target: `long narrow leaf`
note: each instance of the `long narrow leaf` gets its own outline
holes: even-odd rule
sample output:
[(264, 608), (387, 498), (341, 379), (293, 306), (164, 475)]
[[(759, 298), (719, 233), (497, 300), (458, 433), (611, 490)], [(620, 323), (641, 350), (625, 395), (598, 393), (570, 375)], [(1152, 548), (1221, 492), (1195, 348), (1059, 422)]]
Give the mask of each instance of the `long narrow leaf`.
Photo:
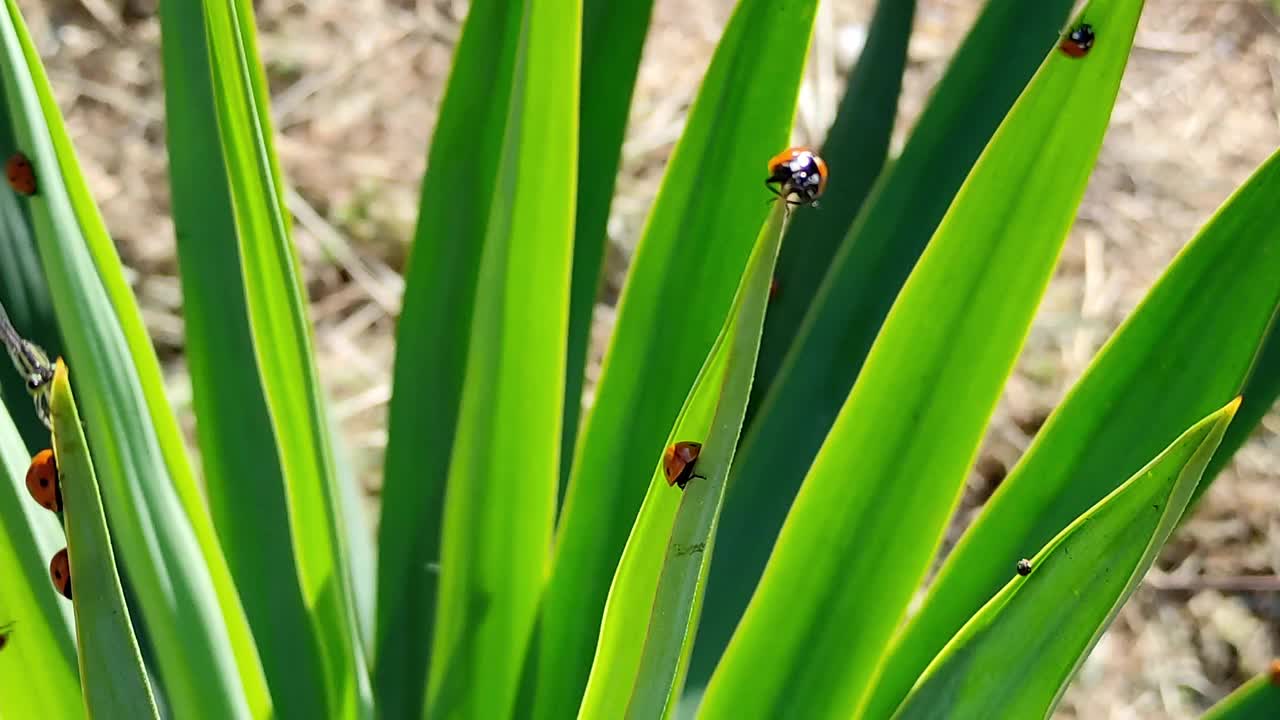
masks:
[(561, 458), (561, 489), (567, 485), (578, 435), (582, 405), (582, 391), (592, 319), (608, 237), (606, 230), (621, 154), (621, 149), (642, 49), (649, 25), (653, 0), (583, 0), (580, 142), (575, 238), (565, 392), (565, 412)]
[(559, 459), (574, 219), (580, 48), (581, 0), (540, 0), (524, 4), (510, 110), (478, 275), (469, 351), (445, 500), (439, 592), (428, 682), (427, 715), (442, 718), (503, 718), (512, 713), (536, 622), (538, 604), (548, 570), (560, 466)]
[(255, 636), (275, 706), (284, 717), (327, 716), (319, 643), (300, 589), (288, 523), (283, 472), (254, 351), (238, 248), (234, 207), (219, 132), (204, 14), (199, 3), (164, 3), (160, 9), (165, 78), (166, 125), (173, 210), (182, 283), (187, 353), (206, 486), (213, 518)]
[[(706, 597), (707, 609), (695, 649), (690, 685), (705, 685), (752, 595), (791, 503), (858, 373), (895, 297), (983, 148), (1045, 56), (1070, 8), (1072, 0), (991, 0), (971, 29), (932, 96), (902, 152), (882, 174), (832, 262), (768, 390), (760, 388), (757, 410), (744, 436), (726, 500), (718, 561), (713, 564)], [(780, 286), (779, 305), (788, 302), (788, 284)], [(804, 237), (783, 247), (798, 253)], [(832, 183), (845, 170), (835, 165)]]
[[(1242, 390), (1280, 300), (1280, 228), (1274, 219), (1275, 198), (1280, 191), (1280, 156), (1278, 152), (1234, 195), (1177, 258), (1047, 421), (1037, 438), (941, 567), (921, 608), (896, 639), (893, 653), (880, 673), (867, 716), (884, 716), (898, 703), (939, 649), (1006, 581), (1008, 568), (1031, 548), (1038, 547), (1124, 481), (1185, 428)], [(1261, 414), (1236, 419), (1256, 423)]]
[[(601, 627), (601, 635), (579, 718), (607, 718), (616, 716), (618, 708), (627, 707), (628, 717), (662, 717), (677, 697), (696, 626), (702, 584), (710, 559), (726, 480), (742, 424), (753, 375), (772, 274), (786, 222), (785, 204), (778, 203), (762, 230), (728, 316), (667, 442), (697, 441), (703, 444), (693, 470), (697, 475), (681, 493), (671, 487), (664, 474), (663, 462), (658, 464), (614, 578)], [(647, 627), (643, 642), (636, 642), (636, 628)]]
[[(27, 491), (25, 480), (30, 457), (6, 408), (0, 407), (0, 495), (0, 576), (6, 579), (0, 586), (0, 634), (5, 638), (0, 653), (0, 694), (6, 716), (75, 718), (85, 716), (80, 687), (71, 606), (55, 592), (49, 580), (49, 559), (67, 543), (56, 516), (35, 503)], [(23, 394), (13, 410), (34, 415), (29, 399)], [(47, 443), (49, 432), (41, 423)]]
[(270, 701), (251, 635), (200, 493), (194, 481), (153, 349), (117, 257), (87, 188), (38, 57), (13, 2), (8, 2), (2, 29), (5, 97), (15, 132), (36, 170), (39, 192), (29, 203), (43, 268), (71, 362), (75, 362), (104, 501), (109, 510), (117, 550), (137, 590), (138, 610), (156, 654), (169, 700), (179, 714), (216, 714), (224, 718), (270, 715)]
[(64, 505), (64, 515), (71, 576), (69, 580), (76, 619), (80, 677), (87, 714), (95, 718), (159, 718), (123, 595), (90, 454), (72, 394), (66, 366), (58, 360), (52, 386), (53, 446)]
[[(701, 715), (711, 718), (740, 716), (744, 712), (844, 718), (865, 698), (874, 669), (938, 545), (988, 421), (1021, 348), (1072, 221), (1105, 131), (1142, 5), (1141, 0), (1099, 1), (1088, 5), (1088, 17), (1105, 33), (1086, 58), (1071, 58), (1049, 44), (1047, 58), (978, 161), (891, 310), (862, 371), (790, 510), (759, 586), (707, 690)], [(764, 662), (786, 670), (762, 675), (757, 669)], [(1091, 102), (1075, 102), (1086, 91)]]
[(652, 466), (720, 329), (765, 213), (767, 159), (785, 147), (816, 5), (816, 0), (742, 0), (731, 18), (690, 114), (685, 132), (673, 156), (631, 267), (592, 411), (580, 437), (557, 537), (555, 560), (542, 618), (535, 718), (563, 718), (578, 706), (590, 667), (608, 585), (645, 492)]
[(938, 718), (979, 720), (995, 716), (1025, 718), (1048, 717), (1074, 674), (1156, 558), (1187, 507), (1193, 491), (1240, 403), (1238, 398), (1194, 425), (1145, 467), (1066, 528), (1030, 559), (1031, 570), (1028, 576), (1014, 576), (1010, 565), (1005, 587), (966, 624), (931, 665), (895, 715), (896, 720)]
[(203, 6), (214, 104), (234, 216), (253, 349), (283, 472), (288, 521), (300, 587), (321, 649), (329, 712), (336, 717), (373, 717), (372, 691), (356, 619), (346, 547), (347, 540), (330, 436), (329, 424), (315, 367), (305, 299), (282, 199), (282, 187), (270, 144), (271, 128), (256, 78), (261, 72), (253, 46), (252, 12), (248, 1), (206, 2)]
[[(705, 445), (699, 457), (705, 477), (686, 492), (678, 510), (665, 549), (666, 560), (658, 580), (636, 681), (628, 706), (629, 718), (665, 717), (679, 697), (696, 630), (705, 579), (713, 553), (715, 534), (727, 479), (749, 399), (771, 282), (788, 214), (786, 203), (777, 202), (757, 241), (722, 334), (720, 351), (726, 354), (724, 375), (717, 379), (718, 400)], [(661, 545), (644, 550), (664, 552)]]
[[(443, 497), (468, 355), (477, 274), (491, 209), (508, 112), (523, 3), (515, 0), (478, 0), (471, 5), (457, 49), (430, 150), (399, 323), (379, 534), (378, 600), (375, 677), (380, 708), (386, 717), (421, 717), (436, 608)], [(453, 192), (457, 176), (471, 177), (471, 191), (460, 194)]]

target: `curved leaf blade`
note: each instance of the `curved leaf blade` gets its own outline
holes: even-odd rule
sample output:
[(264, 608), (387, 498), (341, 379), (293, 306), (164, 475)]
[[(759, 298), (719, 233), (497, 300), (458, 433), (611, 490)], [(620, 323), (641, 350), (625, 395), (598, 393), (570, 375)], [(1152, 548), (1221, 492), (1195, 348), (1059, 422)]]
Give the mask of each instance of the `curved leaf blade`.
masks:
[[(879, 673), (868, 716), (888, 715), (941, 647), (1007, 580), (1008, 568), (1031, 548), (1043, 546), (1054, 534), (1113, 490), (1190, 424), (1242, 390), (1280, 302), (1280, 229), (1274, 221), (1274, 199), (1280, 191), (1280, 156), (1277, 152), (1246, 182), (1182, 251), (1140, 305), (1111, 338), (1045, 424), (1030, 447), (944, 562), (917, 613), (899, 633), (892, 653)], [(1237, 416), (1226, 436), (1241, 437), (1262, 417), (1255, 409), (1248, 417)], [(1220, 447), (1201, 486), (1209, 484), (1224, 452)]]
[[(616, 715), (618, 708), (627, 707), (628, 717), (663, 717), (678, 696), (694, 635), (705, 575), (710, 561), (725, 485), (750, 393), (772, 276), (788, 215), (785, 204), (778, 202), (761, 231), (730, 311), (667, 443), (695, 440), (703, 444), (695, 465), (698, 476), (679, 492), (669, 486), (660, 461), (616, 572), (601, 627), (601, 635), (579, 718), (608, 718)], [(643, 644), (635, 642), (635, 628), (648, 626)]]
[[(865, 699), (874, 671), (938, 545), (988, 421), (1021, 348), (1072, 221), (1105, 131), (1142, 5), (1141, 0), (1091, 3), (1087, 16), (1108, 34), (1082, 62), (1054, 49), (984, 151), (895, 302), (859, 376), (790, 511), (758, 587), (706, 692), (700, 717), (736, 717), (745, 712), (813, 717), (846, 716)], [(787, 672), (759, 674), (764, 661)], [(1091, 103), (1073, 102), (1086, 91)]]
[(1273, 661), (1271, 672), (1253, 679), (1246, 683), (1209, 709), (1200, 720), (1267, 720), (1280, 714), (1280, 662)]
[(582, 431), (561, 516), (551, 579), (544, 603), (536, 675), (535, 718), (563, 718), (578, 707), (589, 671), (609, 583), (643, 498), (653, 464), (721, 327), (767, 209), (763, 182), (766, 160), (786, 145), (817, 0), (741, 0), (731, 18), (689, 116), (685, 132), (674, 153), (631, 267), (592, 411)]
[(58, 360), (52, 386), (51, 413), (53, 421), (53, 445), (64, 502), (64, 518), (71, 571), (71, 585), (76, 619), (80, 676), (87, 713), (91, 717), (159, 718), (153, 696), (125, 603), (89, 451), (72, 394), (66, 364)]
[(1074, 674), (1156, 558), (1182, 516), (1207, 465), (1240, 403), (1239, 397), (1190, 428), (1154, 460), (1066, 528), (1034, 556), (1029, 576), (1016, 576), (972, 618), (937, 657), (893, 717), (897, 720), (928, 718), (989, 718), (994, 714), (1012, 717), (1048, 717)]

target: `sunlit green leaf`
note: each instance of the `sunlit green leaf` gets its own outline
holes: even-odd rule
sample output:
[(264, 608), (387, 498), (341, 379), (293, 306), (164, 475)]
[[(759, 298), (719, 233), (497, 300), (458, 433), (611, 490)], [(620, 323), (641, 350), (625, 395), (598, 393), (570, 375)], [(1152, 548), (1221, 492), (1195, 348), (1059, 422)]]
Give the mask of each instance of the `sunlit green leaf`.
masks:
[(935, 659), (893, 717), (898, 720), (933, 718), (984, 720), (993, 716), (1027, 718), (1049, 716), (1073, 675), (1139, 583), (1179, 521), (1204, 470), (1239, 405), (1238, 398), (1189, 429), (1153, 461), (1076, 520), (1031, 558), (1029, 575), (1014, 574), (1012, 565), (1006, 568), (1006, 586), (966, 623)]
[[(846, 717), (866, 698), (875, 668), (937, 548), (1005, 382), (1014, 365), (1071, 224), (1102, 141), (1142, 5), (1141, 0), (1097, 0), (1088, 7), (1089, 18), (1108, 33), (1085, 59), (1071, 58), (1048, 45), (1048, 57), (987, 146), (895, 302), (857, 380), (791, 508), (758, 587), (703, 698), (701, 718), (786, 714), (809, 718)], [(760, 673), (766, 664), (784, 671)], [(1085, 91), (1090, 103), (1073, 102)]]

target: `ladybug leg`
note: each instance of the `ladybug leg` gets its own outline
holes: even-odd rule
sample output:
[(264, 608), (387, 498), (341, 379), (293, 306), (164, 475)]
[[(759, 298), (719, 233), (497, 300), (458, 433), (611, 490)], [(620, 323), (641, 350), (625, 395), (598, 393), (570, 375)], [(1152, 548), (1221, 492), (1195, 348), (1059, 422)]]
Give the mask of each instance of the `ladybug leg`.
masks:
[(708, 479), (704, 476), (695, 474), (689, 476), (685, 481), (678, 484), (683, 491), (688, 483), (696, 479), (704, 480), (704, 482)]

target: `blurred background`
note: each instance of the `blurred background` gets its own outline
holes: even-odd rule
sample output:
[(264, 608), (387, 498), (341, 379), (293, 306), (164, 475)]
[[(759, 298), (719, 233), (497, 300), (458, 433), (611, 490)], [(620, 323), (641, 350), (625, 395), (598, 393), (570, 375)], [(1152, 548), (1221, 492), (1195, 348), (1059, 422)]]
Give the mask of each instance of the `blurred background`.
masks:
[[(278, 136), (312, 308), (320, 368), (351, 459), (360, 472), (370, 511), (377, 507), (393, 351), (393, 335), (427, 147), (467, 3), (463, 0), (260, 0), (257, 18)], [(1174, 255), (1253, 169), (1280, 147), (1280, 19), (1271, 0), (1148, 0), (1103, 149), (1060, 265), (991, 428), (947, 541), (951, 543), (1003, 478), (1056, 403)], [(1280, 655), (1280, 419), (1274, 411), (1217, 482), (1090, 657), (1058, 712), (1060, 718), (1190, 718)], [(169, 208), (156, 0), (19, 0), (48, 70), (89, 182), (119, 249), (168, 377), (171, 396), (193, 440), (190, 392), (184, 369), (182, 309)], [(640, 71), (609, 230), (609, 247), (594, 328), (586, 402), (606, 344), (626, 267), (668, 158), (733, 3), (728, 0), (655, 0), (654, 18)], [(862, 45), (872, 0), (823, 0), (794, 139), (819, 145)], [(898, 148), (980, 7), (982, 0), (920, 0), (894, 143)]]

